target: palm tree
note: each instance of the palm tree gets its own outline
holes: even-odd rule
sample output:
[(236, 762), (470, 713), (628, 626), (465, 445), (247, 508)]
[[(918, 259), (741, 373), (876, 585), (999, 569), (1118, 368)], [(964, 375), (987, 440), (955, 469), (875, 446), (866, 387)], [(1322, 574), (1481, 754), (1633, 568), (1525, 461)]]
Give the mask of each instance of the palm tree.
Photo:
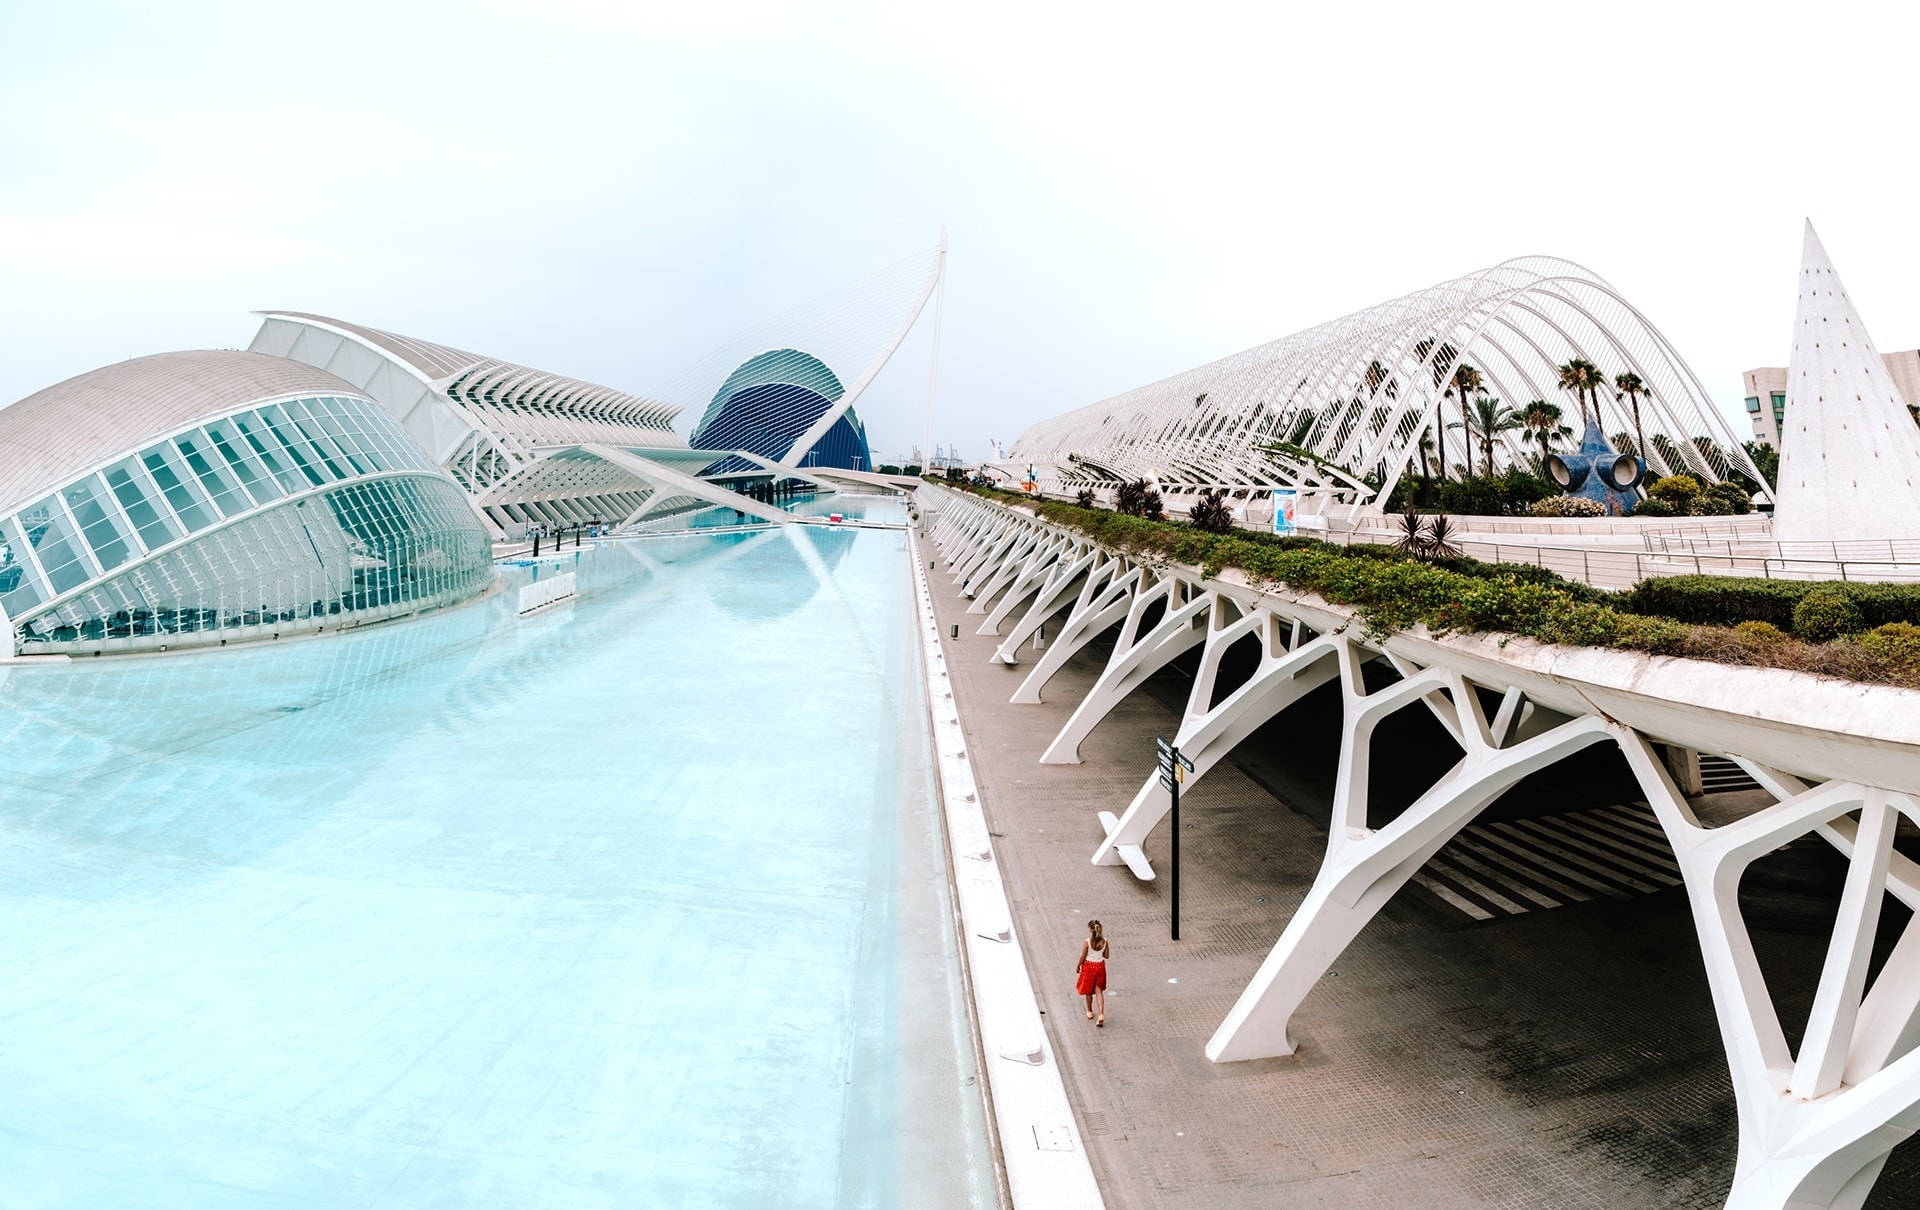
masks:
[(1622, 372), (1615, 376), (1613, 384), (1618, 394), (1615, 399), (1625, 397), (1630, 403), (1634, 425), (1636, 451), (1646, 448), (1639, 410), (1639, 400), (1642, 394), (1649, 394), (1642, 380), (1632, 372)]
[(1421, 462), (1423, 479), (1431, 480), (1431, 471), (1429, 457), (1435, 446), (1431, 429), (1423, 428), (1419, 436), (1417, 447)]
[(1499, 400), (1482, 395), (1474, 400), (1470, 422), (1455, 426), (1464, 428), (1481, 441), (1484, 458), (1485, 473), (1492, 474), (1494, 438), (1499, 434), (1526, 428), (1525, 414), (1517, 411)]
[[(1458, 395), (1462, 419), (1459, 424), (1448, 426), (1472, 430), (1472, 418), (1470, 412), (1470, 399), (1484, 390), (1484, 379), (1478, 370), (1468, 364), (1461, 364), (1453, 373), (1448, 392)], [(1466, 474), (1469, 479), (1473, 476), (1472, 452), (1471, 441), (1466, 442)]]
[(1563, 413), (1560, 407), (1547, 401), (1537, 399), (1530, 402), (1521, 413), (1523, 430), (1522, 443), (1530, 441), (1538, 447), (1539, 456), (1543, 458), (1552, 451), (1557, 440), (1572, 437), (1572, 429), (1561, 422)]
[(1558, 386), (1574, 393), (1581, 409), (1582, 426), (1589, 420), (1588, 399), (1592, 395), (1595, 413), (1597, 411), (1597, 391), (1606, 381), (1603, 373), (1591, 362), (1581, 357), (1576, 357), (1558, 367)]

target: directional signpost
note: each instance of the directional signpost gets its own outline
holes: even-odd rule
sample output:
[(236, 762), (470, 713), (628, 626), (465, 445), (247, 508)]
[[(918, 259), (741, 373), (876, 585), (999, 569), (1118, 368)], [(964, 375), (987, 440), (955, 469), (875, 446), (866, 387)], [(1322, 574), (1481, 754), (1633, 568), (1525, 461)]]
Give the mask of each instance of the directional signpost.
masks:
[(1170, 793), (1172, 838), (1170, 860), (1171, 873), (1170, 900), (1171, 940), (1179, 940), (1179, 857), (1180, 829), (1179, 813), (1180, 787), (1186, 774), (1194, 769), (1193, 763), (1163, 739), (1156, 738), (1158, 758), (1158, 772), (1160, 783)]

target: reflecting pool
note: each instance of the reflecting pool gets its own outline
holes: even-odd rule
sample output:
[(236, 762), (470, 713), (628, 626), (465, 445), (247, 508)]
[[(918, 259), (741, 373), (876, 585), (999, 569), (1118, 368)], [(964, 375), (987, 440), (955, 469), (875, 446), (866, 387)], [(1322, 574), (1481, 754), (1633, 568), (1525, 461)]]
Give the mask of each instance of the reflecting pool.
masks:
[(954, 951), (915, 666), (904, 536), (893, 531), (794, 528), (614, 542), (567, 554), (582, 596), (524, 619), (513, 615), (518, 583), (556, 567), (506, 569), (504, 592), (413, 622), (250, 649), (0, 669), (0, 1168), (10, 1204), (41, 1206), (990, 1206), (992, 1182)]

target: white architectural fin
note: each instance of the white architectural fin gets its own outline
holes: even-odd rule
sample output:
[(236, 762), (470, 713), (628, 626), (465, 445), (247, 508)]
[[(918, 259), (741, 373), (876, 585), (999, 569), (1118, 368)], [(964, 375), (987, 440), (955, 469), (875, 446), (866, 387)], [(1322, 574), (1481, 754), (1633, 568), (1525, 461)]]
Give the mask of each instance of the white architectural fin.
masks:
[(1806, 544), (1920, 537), (1920, 433), (1810, 222), (1806, 228), (1797, 311), (1788, 374), (1774, 534), (1785, 555)]

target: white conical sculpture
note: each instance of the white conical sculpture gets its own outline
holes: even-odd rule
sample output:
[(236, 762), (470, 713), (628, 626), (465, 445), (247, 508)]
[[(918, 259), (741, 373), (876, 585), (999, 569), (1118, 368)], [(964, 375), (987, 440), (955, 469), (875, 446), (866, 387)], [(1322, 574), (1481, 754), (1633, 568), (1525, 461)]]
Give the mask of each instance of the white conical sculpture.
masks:
[(1806, 229), (1797, 316), (1790, 359), (1773, 534), (1784, 555), (1814, 554), (1801, 544), (1920, 538), (1920, 433), (1809, 221)]

